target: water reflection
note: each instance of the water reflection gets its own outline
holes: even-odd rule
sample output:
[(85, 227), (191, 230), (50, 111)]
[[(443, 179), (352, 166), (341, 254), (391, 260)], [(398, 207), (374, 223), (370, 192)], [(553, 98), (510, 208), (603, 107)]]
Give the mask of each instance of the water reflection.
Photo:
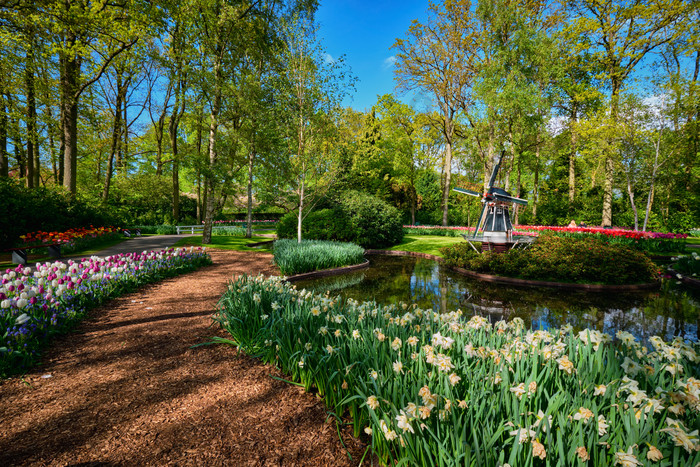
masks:
[(370, 268), (340, 276), (297, 282), (297, 287), (332, 293), (360, 301), (373, 299), (382, 304), (415, 303), (420, 307), (444, 311), (461, 309), (468, 315), (477, 314), (488, 318), (492, 322), (520, 317), (533, 329), (547, 329), (569, 323), (577, 330), (591, 328), (614, 335), (619, 330), (626, 330), (644, 341), (656, 334), (668, 340), (676, 336), (693, 341), (700, 341), (700, 297), (692, 295), (690, 290), (676, 289), (673, 283), (666, 284), (661, 291), (626, 293), (609, 293), (562, 290), (490, 284), (466, 277), (448, 270), (435, 261), (419, 258), (374, 255), (369, 257)]

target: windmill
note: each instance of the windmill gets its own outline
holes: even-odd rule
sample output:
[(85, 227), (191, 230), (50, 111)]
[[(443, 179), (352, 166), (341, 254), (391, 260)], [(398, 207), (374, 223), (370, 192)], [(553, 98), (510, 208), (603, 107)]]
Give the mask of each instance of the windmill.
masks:
[(505, 150), (498, 157), (485, 192), (481, 194), (475, 191), (459, 188), (452, 188), (457, 192), (473, 196), (480, 197), (483, 207), (473, 236), (464, 236), (469, 243), (473, 241), (482, 242), (482, 251), (492, 250), (496, 252), (505, 252), (522, 241), (513, 241), (512, 224), (510, 219), (509, 208), (511, 204), (528, 205), (528, 200), (515, 197), (503, 189), (494, 186)]

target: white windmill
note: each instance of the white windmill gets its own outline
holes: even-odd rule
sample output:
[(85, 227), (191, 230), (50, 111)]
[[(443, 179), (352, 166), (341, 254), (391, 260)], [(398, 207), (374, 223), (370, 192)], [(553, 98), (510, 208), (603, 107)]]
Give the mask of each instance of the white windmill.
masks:
[(464, 237), (470, 244), (474, 241), (482, 243), (482, 251), (505, 252), (517, 244), (532, 239), (523, 237), (514, 241), (512, 231), (513, 229), (508, 208), (513, 204), (528, 205), (528, 200), (515, 197), (503, 189), (494, 187), (495, 182), (505, 150), (503, 151), (494, 166), (486, 191), (482, 194), (475, 191), (459, 188), (452, 188), (457, 192), (473, 196), (481, 197), (483, 207), (473, 235)]

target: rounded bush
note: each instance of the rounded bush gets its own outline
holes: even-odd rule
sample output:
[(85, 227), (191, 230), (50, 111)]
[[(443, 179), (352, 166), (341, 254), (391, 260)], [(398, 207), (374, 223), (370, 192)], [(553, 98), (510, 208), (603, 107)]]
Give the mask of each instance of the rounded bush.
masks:
[(353, 237), (346, 240), (357, 244), (365, 248), (380, 248), (397, 244), (403, 239), (403, 229), (400, 212), (394, 207), (376, 197), (365, 193), (354, 191), (350, 191), (343, 194), (340, 200), (340, 208), (348, 218)]
[[(403, 229), (400, 212), (395, 208), (378, 198), (364, 193), (351, 191), (344, 194), (335, 207), (320, 210), (309, 213), (302, 223), (302, 235), (303, 239), (326, 240), (355, 243), (365, 248), (380, 248), (393, 245), (400, 242), (403, 237)], [(297, 238), (297, 212), (291, 212), (282, 217), (276, 228), (278, 238)]]
[[(346, 241), (353, 236), (347, 218), (340, 208), (334, 208), (332, 209), (322, 209), (318, 211), (313, 211), (307, 215), (302, 224), (302, 237), (305, 239), (338, 241)], [(297, 212), (294, 211), (287, 214), (281, 218), (276, 227), (276, 231), (278, 238), (297, 238)]]

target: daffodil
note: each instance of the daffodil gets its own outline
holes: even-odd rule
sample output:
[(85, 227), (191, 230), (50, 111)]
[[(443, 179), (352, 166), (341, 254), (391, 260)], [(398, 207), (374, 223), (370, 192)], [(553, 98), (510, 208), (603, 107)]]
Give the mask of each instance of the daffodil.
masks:
[(521, 383), (518, 385), (510, 388), (510, 392), (511, 392), (519, 399), (523, 398), (522, 397), (525, 393), (526, 392), (524, 383)]
[(626, 451), (619, 451), (614, 454), (615, 465), (620, 465), (624, 467), (635, 467), (643, 464), (639, 461), (633, 453), (632, 453), (634, 446), (630, 446)]
[(580, 407), (578, 411), (574, 414), (573, 419), (576, 420), (581, 420), (585, 423), (589, 423), (588, 422), (594, 415), (592, 411), (584, 407)]
[(546, 458), (546, 452), (543, 444), (536, 440), (532, 440), (532, 453), (533, 457), (538, 457), (542, 460)]
[(369, 407), (373, 410), (375, 410), (380, 407), (379, 406), (379, 402), (376, 396), (372, 395), (367, 398), (366, 402)]
[(653, 445), (649, 445), (649, 450), (646, 455), (647, 459), (653, 462), (657, 462), (663, 459), (663, 455), (661, 451)]

